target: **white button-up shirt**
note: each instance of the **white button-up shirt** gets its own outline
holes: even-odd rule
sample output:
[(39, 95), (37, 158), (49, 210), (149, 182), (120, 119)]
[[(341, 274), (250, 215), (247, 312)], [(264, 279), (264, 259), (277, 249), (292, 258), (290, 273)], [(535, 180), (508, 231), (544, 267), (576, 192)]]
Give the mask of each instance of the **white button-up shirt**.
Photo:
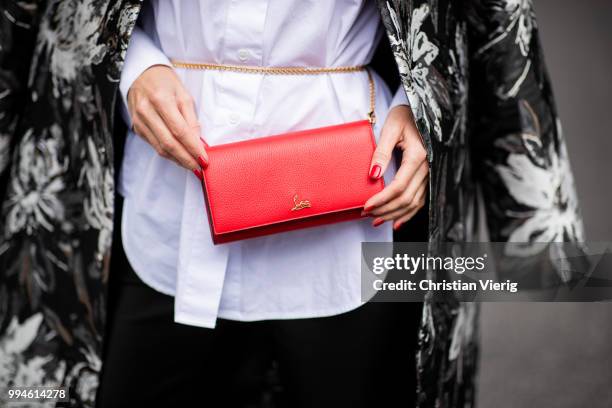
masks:
[[(390, 222), (374, 229), (369, 218), (215, 246), (211, 239), (200, 182), (192, 173), (157, 155), (151, 146), (137, 135), (128, 132), (118, 191), (125, 197), (121, 236), (131, 265), (142, 280), (156, 290), (175, 297), (175, 322), (213, 328), (218, 317), (236, 320), (282, 319), (327, 316), (351, 310), (360, 305), (360, 245), (362, 241), (391, 241), (392, 233)], [(253, 66), (301, 66), (324, 67), (361, 65), (369, 62), (382, 35), (382, 26), (374, 1), (224, 0), (153, 0), (145, 4), (139, 26), (135, 29), (127, 53), (120, 88), (124, 102), (132, 82), (147, 68), (156, 64), (169, 65), (169, 59)], [(276, 76), (214, 71), (176, 70), (195, 101), (203, 137), (211, 145), (364, 119), (369, 107), (368, 80), (365, 72), (300, 76)], [(374, 131), (378, 135), (392, 98), (385, 83), (375, 75), (377, 124)], [(404, 92), (399, 90), (394, 104), (406, 103)]]

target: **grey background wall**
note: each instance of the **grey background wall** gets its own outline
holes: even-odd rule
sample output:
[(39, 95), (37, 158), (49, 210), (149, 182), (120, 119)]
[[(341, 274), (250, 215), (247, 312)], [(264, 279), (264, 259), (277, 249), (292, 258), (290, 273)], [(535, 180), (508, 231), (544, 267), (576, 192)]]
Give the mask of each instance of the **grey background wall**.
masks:
[[(490, 304), (483, 304), (481, 319), (482, 352), (480, 365), (478, 399), (480, 408), (539, 408), (612, 407), (612, 303), (586, 304), (567, 303), (545, 304)], [(585, 219), (588, 241), (612, 241), (612, 0), (535, 0), (542, 41), (569, 149)]]

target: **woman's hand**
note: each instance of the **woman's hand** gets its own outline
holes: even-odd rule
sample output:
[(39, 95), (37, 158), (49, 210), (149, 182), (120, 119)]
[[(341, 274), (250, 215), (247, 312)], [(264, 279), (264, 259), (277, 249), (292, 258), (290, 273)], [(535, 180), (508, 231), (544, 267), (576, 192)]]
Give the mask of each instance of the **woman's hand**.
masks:
[(144, 138), (155, 150), (161, 156), (174, 161), (181, 166), (193, 171), (201, 179), (200, 167), (207, 167), (208, 159), (205, 149), (205, 142), (200, 136), (200, 127), (195, 111), (193, 99), (184, 87), (172, 68), (160, 64), (147, 69), (133, 83), (128, 93), (128, 109), (132, 120), (134, 132)]
[(364, 210), (367, 215), (374, 217), (373, 226), (378, 226), (387, 221), (394, 221), (393, 228), (397, 229), (404, 223), (410, 219), (424, 206), (428, 182), (429, 169), (425, 150), (409, 107), (404, 105), (400, 105), (393, 108), (389, 113), (383, 127), (378, 145), (373, 155), (370, 170), (370, 177), (376, 179), (382, 177), (393, 157), (393, 151), (396, 146), (402, 150), (402, 157), (401, 164), (392, 182), (387, 185), (382, 191), (374, 195), (365, 203)]

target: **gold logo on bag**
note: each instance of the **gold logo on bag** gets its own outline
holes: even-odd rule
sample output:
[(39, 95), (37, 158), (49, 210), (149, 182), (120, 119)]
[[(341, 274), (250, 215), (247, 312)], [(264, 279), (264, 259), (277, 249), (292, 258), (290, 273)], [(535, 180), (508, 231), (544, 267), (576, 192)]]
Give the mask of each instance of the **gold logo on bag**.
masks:
[(293, 198), (294, 203), (294, 207), (290, 211), (295, 211), (300, 210), (306, 208), (310, 208), (311, 204), (309, 200), (299, 200), (299, 198), (297, 194), (295, 194)]

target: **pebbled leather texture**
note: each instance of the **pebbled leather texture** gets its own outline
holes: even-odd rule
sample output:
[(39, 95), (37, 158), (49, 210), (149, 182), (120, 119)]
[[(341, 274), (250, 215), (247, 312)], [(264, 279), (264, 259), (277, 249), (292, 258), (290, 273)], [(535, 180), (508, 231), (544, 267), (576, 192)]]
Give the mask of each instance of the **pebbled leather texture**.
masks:
[(245, 141), (207, 147), (209, 165), (204, 172), (203, 188), (213, 239), (216, 244), (359, 218), (365, 201), (384, 188), (384, 179), (372, 180), (368, 175), (371, 160), (375, 147), (375, 140), (370, 123), (365, 120), (338, 125), (258, 138)]

